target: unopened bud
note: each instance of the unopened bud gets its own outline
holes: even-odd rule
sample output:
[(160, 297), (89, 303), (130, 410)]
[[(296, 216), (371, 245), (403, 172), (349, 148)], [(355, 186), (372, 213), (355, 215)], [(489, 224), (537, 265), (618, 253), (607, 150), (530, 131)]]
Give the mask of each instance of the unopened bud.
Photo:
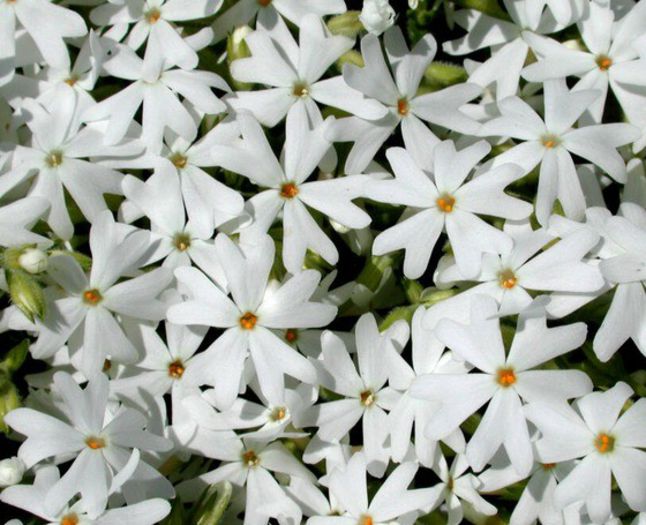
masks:
[(4, 418), (9, 412), (21, 406), (20, 396), (15, 386), (11, 380), (9, 375), (3, 372), (0, 372), (0, 432), (9, 433), (9, 426), (5, 423)]
[(366, 30), (370, 33), (379, 36), (394, 24), (395, 12), (387, 0), (364, 0), (363, 7), (359, 18)]
[(18, 258), (18, 263), (22, 269), (31, 274), (37, 274), (47, 270), (48, 258), (46, 253), (37, 248), (26, 248)]
[(35, 316), (42, 320), (45, 315), (45, 307), (46, 305), (43, 290), (35, 278), (23, 270), (6, 269), (5, 273), (11, 300), (25, 315), (33, 323)]
[(0, 487), (4, 488), (13, 485), (17, 484), (21, 481), (25, 471), (25, 465), (21, 459), (17, 457), (13, 457), (9, 458), (6, 458), (0, 461)]
[(332, 17), (327, 23), (327, 27), (332, 34), (346, 36), (351, 38), (355, 38), (360, 33), (363, 28), (363, 23), (359, 20), (360, 12), (358, 11), (346, 11), (348, 12)]
[[(245, 38), (253, 31), (249, 26), (245, 25), (236, 28), (227, 38), (227, 61), (229, 65), (235, 60), (250, 57), (251, 53), (246, 43)], [(238, 81), (232, 77), (231, 82), (236, 90), (251, 90), (252, 85), (248, 83)]]

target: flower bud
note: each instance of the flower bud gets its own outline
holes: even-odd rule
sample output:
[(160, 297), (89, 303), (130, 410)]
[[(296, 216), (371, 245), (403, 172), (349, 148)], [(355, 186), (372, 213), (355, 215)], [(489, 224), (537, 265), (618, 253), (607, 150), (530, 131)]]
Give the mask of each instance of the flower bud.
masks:
[(17, 484), (21, 481), (25, 471), (25, 465), (21, 459), (17, 457), (12, 457), (10, 458), (6, 458), (0, 461), (0, 487), (3, 488)]
[[(253, 31), (247, 24), (236, 28), (228, 37), (227, 42), (227, 61), (230, 66), (234, 60), (250, 57), (251, 53), (246, 43), (245, 38)], [(231, 82), (236, 90), (251, 90), (252, 84), (238, 81), (231, 77)]]
[(0, 371), (0, 432), (9, 433), (9, 426), (5, 423), (4, 418), (11, 411), (21, 406), (21, 401), (18, 392), (9, 375), (4, 372)]
[(42, 288), (36, 280), (29, 274), (22, 270), (6, 269), (5, 272), (10, 295), (12, 301), (25, 315), (29, 320), (33, 322), (35, 317), (43, 319), (45, 315), (45, 300)]
[(220, 524), (223, 515), (229, 503), (232, 493), (232, 486), (227, 480), (210, 486), (205, 489), (198, 502), (196, 508), (193, 522), (199, 525), (216, 525)]
[(26, 248), (18, 258), (18, 263), (22, 269), (31, 274), (37, 274), (47, 270), (48, 258), (46, 253), (37, 248)]
[(363, 7), (359, 18), (367, 31), (372, 34), (378, 36), (389, 28), (394, 24), (395, 12), (387, 0), (364, 0)]
[(334, 35), (340, 35), (355, 38), (364, 27), (359, 19), (360, 12), (356, 11), (347, 11), (347, 12), (333, 17), (327, 22), (327, 26), (330, 32)]

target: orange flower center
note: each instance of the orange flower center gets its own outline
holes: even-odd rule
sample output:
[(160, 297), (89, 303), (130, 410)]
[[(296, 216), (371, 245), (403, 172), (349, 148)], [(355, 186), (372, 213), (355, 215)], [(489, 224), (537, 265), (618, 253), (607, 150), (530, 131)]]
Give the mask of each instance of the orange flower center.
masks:
[(255, 326), (257, 322), (257, 316), (250, 312), (246, 312), (243, 316), (240, 317), (239, 322), (242, 329), (248, 330), (252, 330)]
[(146, 21), (150, 24), (155, 24), (161, 17), (161, 13), (158, 8), (153, 8), (146, 13), (145, 16)]
[(613, 451), (614, 448), (615, 438), (605, 433), (600, 433), (595, 439), (595, 446), (598, 451), (603, 454), (608, 453)]
[(278, 407), (274, 408), (270, 416), (271, 420), (274, 421), (280, 421), (284, 419), (287, 413), (286, 408), (284, 407)]
[(112, 365), (111, 360), (105, 358), (102, 370), (104, 372), (108, 372), (112, 367)]
[(74, 75), (72, 75), (63, 81), (70, 86), (74, 86), (77, 82), (79, 80), (78, 76)]
[(188, 160), (186, 156), (180, 153), (174, 153), (173, 155), (169, 157), (169, 159), (174, 166), (178, 169), (182, 169), (186, 167)]
[(612, 66), (613, 62), (611, 58), (605, 55), (599, 55), (596, 59), (596, 63), (600, 70), (602, 71), (606, 71)]
[(260, 463), (260, 459), (257, 455), (254, 450), (246, 450), (242, 455), (242, 459), (245, 464), (249, 467), (255, 467)]
[(93, 306), (99, 303), (103, 299), (101, 293), (96, 289), (91, 289), (83, 292), (83, 301), (87, 304)]
[(86, 439), (86, 444), (89, 448), (93, 450), (97, 450), (105, 447), (105, 440), (99, 437), (97, 437), (91, 436)]
[(60, 525), (76, 525), (80, 522), (78, 517), (75, 513), (71, 513), (63, 516), (60, 521)]
[(168, 374), (171, 378), (176, 379), (181, 379), (185, 370), (185, 368), (181, 360), (176, 360), (168, 365)]
[(500, 286), (507, 289), (511, 289), (516, 285), (518, 280), (513, 271), (509, 269), (505, 269), (499, 273), (499, 282)]
[(545, 148), (550, 149), (554, 148), (560, 144), (560, 140), (558, 136), (550, 134), (548, 134), (542, 137), (542, 143)]
[(556, 465), (556, 463), (544, 463), (541, 465), (544, 470), (548, 471), (553, 469)]
[(510, 368), (505, 368), (507, 369), (502, 369), (498, 370), (497, 375), (497, 382), (502, 386), (506, 388), (514, 384), (517, 379), (514, 370)]
[(363, 406), (368, 407), (369, 407), (374, 404), (374, 403), (376, 399), (374, 393), (370, 390), (366, 390), (360, 393), (360, 402)]
[(262, 7), (266, 7), (270, 5), (272, 1), (273, 0), (257, 0), (259, 5)]
[(358, 523), (358, 525), (373, 525), (374, 522), (373, 521), (372, 517), (368, 515), (362, 515)]
[(409, 104), (406, 98), (400, 98), (397, 102), (397, 111), (400, 116), (407, 116), (409, 113)]
[(282, 185), (280, 192), (280, 196), (286, 199), (291, 199), (298, 195), (299, 191), (297, 185), (291, 182), (289, 182)]
[(448, 213), (452, 212), (455, 204), (455, 198), (450, 195), (446, 194), (439, 197), (436, 201), (437, 206), (443, 213)]
[(289, 342), (290, 343), (294, 343), (298, 338), (298, 331), (295, 329), (287, 329), (285, 332), (284, 336), (285, 340)]

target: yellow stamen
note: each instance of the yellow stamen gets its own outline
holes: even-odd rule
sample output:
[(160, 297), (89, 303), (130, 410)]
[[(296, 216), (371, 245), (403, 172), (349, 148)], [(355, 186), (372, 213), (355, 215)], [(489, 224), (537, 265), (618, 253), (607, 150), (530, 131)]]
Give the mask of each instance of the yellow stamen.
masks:
[(289, 182), (282, 185), (280, 192), (280, 196), (286, 199), (291, 199), (298, 195), (299, 191), (297, 186), (293, 183)]
[(550, 134), (549, 134), (542, 137), (542, 143), (545, 148), (550, 149), (554, 148), (560, 144), (560, 140), (558, 136)]
[(499, 369), (497, 372), (497, 382), (502, 386), (506, 388), (514, 384), (517, 379), (513, 369), (509, 368), (504, 369)]
[(505, 269), (499, 273), (499, 283), (501, 287), (508, 289), (512, 289), (516, 285), (518, 280), (514, 273), (511, 269)]
[(86, 439), (86, 444), (89, 448), (93, 450), (97, 450), (105, 447), (105, 440), (99, 437), (97, 437), (91, 436)]
[(91, 289), (83, 292), (83, 302), (89, 305), (94, 306), (103, 300), (102, 296), (100, 292), (96, 289)]
[(178, 152), (170, 156), (169, 159), (174, 166), (178, 169), (182, 169), (186, 167), (188, 160), (186, 156)]
[(407, 116), (409, 113), (409, 104), (406, 98), (400, 98), (397, 102), (397, 111), (400, 116)]
[(153, 8), (146, 13), (145, 16), (146, 21), (150, 24), (155, 24), (161, 17), (161, 13), (159, 9), (155, 8)]
[(362, 515), (360, 519), (358, 525), (373, 525), (374, 522), (373, 521), (372, 517), (368, 515)]
[(63, 161), (63, 156), (62, 152), (58, 150), (55, 150), (50, 152), (47, 156), (45, 160), (49, 167), (55, 168), (61, 165)]
[(252, 330), (255, 326), (257, 322), (257, 316), (250, 312), (246, 312), (243, 316), (240, 317), (239, 322), (242, 329), (248, 330)]
[(168, 365), (168, 374), (171, 378), (176, 379), (180, 379), (183, 375), (185, 368), (181, 360), (176, 360)]
[(613, 62), (611, 58), (605, 55), (598, 55), (595, 60), (597, 65), (601, 71), (606, 71), (612, 66)]
[(257, 455), (254, 450), (246, 450), (242, 455), (242, 459), (246, 466), (250, 467), (254, 467), (260, 464), (260, 459)]
[(363, 406), (368, 407), (369, 407), (374, 404), (376, 398), (374, 394), (371, 390), (367, 390), (360, 393), (360, 402)]
[(605, 433), (599, 433), (595, 439), (595, 446), (599, 452), (603, 454), (608, 453), (613, 451), (614, 448), (615, 438)]
[(74, 86), (77, 82), (79, 79), (79, 77), (73, 74), (71, 76), (64, 80), (65, 83), (70, 86)]
[(178, 251), (183, 252), (187, 250), (191, 245), (191, 240), (190, 236), (184, 233), (179, 233), (174, 236), (173, 244)]
[(71, 513), (63, 516), (60, 521), (60, 525), (76, 525), (80, 522), (78, 517), (75, 513)]
[(103, 372), (107, 372), (111, 369), (112, 365), (111, 360), (105, 358), (102, 370)]
[(439, 197), (436, 201), (437, 206), (442, 212), (447, 213), (452, 212), (455, 204), (455, 198), (450, 195), (446, 194)]
[(278, 407), (274, 408), (269, 418), (273, 421), (280, 421), (284, 419), (287, 413), (287, 411), (285, 407)]
[(309, 94), (309, 87), (308, 85), (304, 83), (299, 82), (294, 84), (292, 94), (296, 97), (307, 97)]

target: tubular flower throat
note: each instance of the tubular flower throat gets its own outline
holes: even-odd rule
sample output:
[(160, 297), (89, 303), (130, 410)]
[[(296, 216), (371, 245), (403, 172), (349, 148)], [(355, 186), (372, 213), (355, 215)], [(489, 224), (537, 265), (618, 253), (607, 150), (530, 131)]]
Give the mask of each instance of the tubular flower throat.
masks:
[(170, 162), (178, 169), (181, 169), (185, 168), (188, 162), (188, 158), (184, 155), (178, 152), (175, 153), (169, 157)]
[(290, 343), (294, 343), (298, 338), (298, 330), (294, 329), (287, 329), (284, 334), (284, 337), (286, 341)]
[(146, 13), (145, 16), (146, 21), (151, 25), (156, 23), (161, 17), (161, 13), (158, 8), (153, 8)]
[(250, 312), (246, 312), (243, 316), (240, 317), (239, 322), (242, 329), (247, 330), (252, 330), (255, 326), (257, 322), (257, 316)]
[(358, 525), (373, 525), (374, 522), (373, 521), (372, 517), (368, 515), (362, 515), (360, 519)]
[(606, 71), (612, 66), (613, 62), (611, 58), (605, 55), (600, 55), (596, 57), (595, 61), (597, 65), (601, 71)]
[(262, 7), (266, 7), (270, 5), (272, 1), (273, 0), (257, 0), (258, 4)]
[(548, 134), (543, 136), (541, 140), (544, 147), (548, 149), (551, 149), (556, 147), (560, 144), (560, 140), (558, 136), (552, 134)]
[(78, 517), (75, 513), (71, 513), (63, 516), (60, 521), (60, 525), (76, 525), (80, 522)]
[(446, 194), (439, 196), (436, 203), (441, 212), (448, 213), (453, 211), (455, 203), (455, 199), (453, 196)]
[(91, 289), (83, 292), (83, 302), (91, 306), (94, 306), (101, 302), (103, 298), (100, 292), (96, 289)]
[(183, 252), (187, 250), (191, 245), (191, 240), (190, 236), (184, 233), (179, 233), (174, 236), (173, 244), (178, 251)]
[(254, 467), (260, 465), (260, 459), (257, 455), (254, 450), (246, 450), (242, 455), (242, 459), (244, 464), (248, 467)]
[(50, 152), (47, 156), (45, 160), (48, 166), (52, 168), (55, 168), (61, 165), (63, 161), (63, 154), (60, 150), (55, 150)]
[(293, 96), (301, 98), (306, 97), (309, 95), (309, 87), (306, 83), (302, 82), (298, 82), (294, 84), (292, 92)]
[(287, 415), (287, 411), (285, 407), (277, 407), (272, 410), (272, 411), (270, 415), (270, 419), (273, 421), (279, 421), (283, 420), (286, 416)]
[(405, 98), (400, 98), (397, 102), (397, 111), (400, 116), (407, 116), (409, 113), (409, 104), (407, 99)]
[(605, 433), (599, 433), (595, 439), (595, 447), (599, 452), (603, 454), (612, 452), (614, 448), (615, 438)]
[(176, 360), (168, 365), (168, 374), (171, 378), (176, 379), (181, 379), (185, 370), (185, 368), (181, 360)]
[(285, 199), (291, 199), (298, 195), (299, 191), (297, 185), (291, 182), (282, 184), (280, 192), (280, 196)]
[(517, 380), (514, 370), (510, 368), (503, 369), (499, 369), (497, 372), (497, 381), (499, 385), (506, 388), (514, 384)]
[(85, 442), (88, 447), (89, 448), (93, 450), (98, 450), (105, 447), (105, 440), (99, 437), (91, 436), (85, 440)]
[(366, 390), (362, 392), (361, 391), (359, 398), (361, 405), (366, 406), (364, 407), (369, 407), (373, 405), (376, 399), (375, 395), (374, 394), (371, 390)]
[(518, 279), (514, 273), (511, 269), (507, 269), (499, 272), (499, 282), (500, 286), (506, 289), (512, 289), (517, 283)]

